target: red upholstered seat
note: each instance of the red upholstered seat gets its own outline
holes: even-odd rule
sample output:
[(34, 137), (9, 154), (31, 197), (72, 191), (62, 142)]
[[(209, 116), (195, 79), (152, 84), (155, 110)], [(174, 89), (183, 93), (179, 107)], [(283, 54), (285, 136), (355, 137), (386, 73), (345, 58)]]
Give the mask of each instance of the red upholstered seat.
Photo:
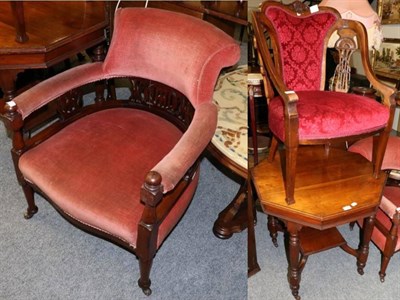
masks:
[[(372, 99), (354, 94), (345, 94), (337, 92), (323, 91), (299, 91), (297, 94), (299, 98), (297, 108), (299, 123), (299, 140), (330, 139), (346, 136), (350, 136), (362, 134), (377, 130), (385, 127), (389, 116), (389, 109)], [(271, 99), (269, 106), (269, 125), (272, 132), (281, 140), (285, 141), (284, 107), (283, 100), (279, 96)]]
[[(34, 182), (54, 203), (66, 213), (83, 223), (101, 230), (119, 238), (136, 248), (137, 234), (137, 227), (145, 206), (140, 201), (140, 190), (148, 171), (172, 149), (182, 136), (182, 132), (166, 120), (155, 115), (144, 111), (126, 108), (117, 108), (102, 111), (88, 116), (75, 122), (22, 156), (19, 163), (20, 170), (28, 181)], [(168, 215), (166, 220), (162, 223), (159, 230), (158, 247), (175, 224), (167, 221), (176, 220), (176, 216), (181, 216), (189, 203), (197, 183), (196, 180), (191, 183), (192, 187), (186, 191), (187, 195), (173, 208), (176, 212)], [(82, 194), (86, 198), (82, 202)]]

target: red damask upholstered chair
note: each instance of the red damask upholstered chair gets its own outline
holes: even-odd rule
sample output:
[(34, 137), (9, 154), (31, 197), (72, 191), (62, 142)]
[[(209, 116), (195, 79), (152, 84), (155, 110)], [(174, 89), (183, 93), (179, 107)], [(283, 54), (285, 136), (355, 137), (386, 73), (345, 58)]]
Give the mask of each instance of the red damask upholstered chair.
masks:
[[(195, 191), (199, 177), (198, 158), (216, 130), (217, 109), (212, 100), (214, 85), (222, 68), (236, 63), (240, 56), (240, 48), (234, 40), (213, 25), (186, 15), (157, 9), (127, 8), (116, 10), (114, 33), (105, 61), (81, 65), (42, 82), (9, 102), (2, 108), (2, 115), (13, 136), (12, 156), (18, 178), (28, 202), (26, 218), (32, 217), (38, 210), (34, 201), (34, 192), (40, 193), (66, 218), (79, 227), (118, 244), (136, 254), (139, 260), (141, 275), (138, 284), (148, 296), (151, 292), (149, 275), (154, 255), (185, 211)], [(47, 104), (52, 104), (56, 111), (51, 121), (31, 134), (26, 134), (24, 127), (31, 116)], [(131, 85), (129, 99), (116, 99), (111, 95), (104, 95), (107, 79), (126, 77)], [(82, 100), (82, 92), (95, 85), (96, 99), (90, 101)]]
[[(398, 178), (398, 173), (394, 173), (393, 170), (400, 171), (400, 137), (390, 136), (382, 165), (382, 170), (392, 171), (392, 175), (389, 175), (389, 183), (384, 189), (379, 209), (376, 215), (375, 224), (371, 239), (380, 250), (382, 254), (381, 267), (379, 272), (380, 280), (384, 282), (388, 265), (390, 260), (394, 253), (400, 251), (400, 178)], [(369, 160), (372, 160), (373, 141), (372, 137), (368, 137), (353, 144), (348, 150), (362, 155)], [(362, 227), (363, 221), (359, 219), (358, 224)], [(391, 176), (398, 180), (392, 180)], [(376, 138), (374, 141), (377, 142)]]
[[(348, 141), (370, 135), (380, 134), (374, 158), (374, 173), (377, 177), (380, 169), (387, 141), (392, 126), (394, 111), (394, 90), (378, 81), (371, 68), (368, 57), (368, 48), (365, 28), (359, 22), (342, 19), (336, 10), (322, 6), (312, 12), (302, 7), (298, 1), (290, 8), (274, 1), (267, 1), (262, 4), (261, 12), (253, 12), (253, 20), (255, 31), (255, 41), (264, 78), (268, 104), (268, 120), (270, 129), (273, 135), (269, 157), (270, 162), (274, 159), (279, 142), (283, 142), (285, 149), (284, 170), (286, 197), (287, 204), (295, 203), (294, 192), (297, 155), (298, 146), (318, 144), (328, 146), (332, 143)], [(382, 103), (365, 97), (352, 94), (344, 93), (350, 73), (348, 64), (351, 53), (359, 48), (365, 73), (372, 86), (382, 94)], [(330, 36), (337, 31), (339, 38), (335, 46), (339, 53), (339, 63), (335, 74), (333, 91), (325, 91), (325, 65), (327, 46)]]

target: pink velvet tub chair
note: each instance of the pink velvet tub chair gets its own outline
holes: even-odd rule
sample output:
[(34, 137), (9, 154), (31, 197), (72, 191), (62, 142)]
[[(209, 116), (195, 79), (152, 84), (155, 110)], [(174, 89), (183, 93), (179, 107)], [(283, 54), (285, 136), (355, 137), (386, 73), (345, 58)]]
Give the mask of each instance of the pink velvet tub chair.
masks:
[[(195, 191), (199, 175), (199, 157), (215, 132), (217, 119), (217, 107), (211, 102), (215, 83), (222, 68), (236, 64), (240, 56), (240, 48), (234, 40), (213, 25), (186, 15), (162, 10), (147, 8), (126, 8), (116, 10), (114, 30), (109, 50), (104, 61), (78, 66), (39, 84), (7, 103), (2, 110), (2, 115), (13, 139), (12, 157), (19, 182), (23, 189), (28, 205), (25, 217), (30, 219), (38, 210), (34, 200), (34, 192), (43, 196), (67, 219), (78, 227), (111, 241), (134, 253), (138, 257), (140, 269), (139, 285), (146, 295), (151, 295), (150, 269), (156, 252), (186, 210)], [(51, 104), (56, 110), (50, 122), (28, 134), (24, 126), (32, 115), (43, 107)], [(106, 93), (109, 79), (125, 78), (130, 85), (130, 92), (126, 99), (115, 99), (112, 93)], [(82, 100), (82, 92), (94, 85), (96, 97), (93, 101)]]
[[(400, 182), (399, 173), (392, 171), (400, 171), (400, 137), (390, 136), (382, 165), (382, 169), (390, 173), (387, 185), (384, 188), (380, 206), (377, 212), (375, 220), (375, 225), (371, 239), (381, 252), (382, 256), (379, 274), (381, 282), (384, 282), (388, 265), (391, 258), (395, 253), (400, 251)], [(373, 148), (373, 138), (369, 137), (353, 144), (348, 150), (360, 154), (369, 160), (373, 158), (372, 152)], [(358, 224), (362, 227), (363, 221), (359, 219)], [(396, 269), (398, 272), (398, 265)], [(374, 141), (377, 142), (376, 138)]]
[[(295, 202), (294, 188), (295, 184), (297, 155), (298, 147), (302, 145), (327, 145), (357, 139), (371, 135), (381, 134), (375, 153), (374, 166), (374, 174), (378, 177), (387, 141), (392, 125), (395, 105), (394, 98), (394, 90), (380, 82), (373, 73), (368, 57), (368, 50), (366, 30), (362, 24), (356, 21), (344, 20), (336, 10), (326, 7), (320, 7), (312, 12), (298, 1), (289, 7), (275, 1), (266, 1), (262, 4), (261, 12), (253, 12), (253, 19), (255, 34), (255, 43), (259, 54), (261, 69), (265, 83), (268, 106), (268, 123), (273, 136), (269, 156), (270, 162), (274, 159), (279, 141), (285, 146), (284, 173), (286, 200), (289, 205)], [(364, 71), (369, 81), (382, 96), (382, 103), (362, 96), (346, 93), (351, 69), (348, 64), (351, 55), (357, 48), (360, 50)], [(337, 33), (338, 39), (335, 45), (339, 55), (339, 62), (333, 80), (332, 91), (325, 91), (325, 66), (328, 43), (333, 33)]]

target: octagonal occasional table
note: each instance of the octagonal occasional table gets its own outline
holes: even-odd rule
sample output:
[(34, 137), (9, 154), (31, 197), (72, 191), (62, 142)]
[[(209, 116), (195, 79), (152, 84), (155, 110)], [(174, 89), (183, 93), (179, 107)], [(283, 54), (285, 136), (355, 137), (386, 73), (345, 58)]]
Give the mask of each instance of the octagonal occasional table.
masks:
[[(331, 148), (327, 151), (323, 146), (301, 147), (298, 154), (295, 191), (295, 203), (290, 205), (286, 204), (282, 167), (284, 152), (280, 152), (272, 163), (264, 160), (251, 170), (251, 182), (254, 186), (264, 212), (269, 215), (268, 228), (275, 244), (279, 224), (283, 224), (281, 230), (286, 230), (288, 265), (288, 281), (294, 297), (300, 299), (299, 292), (301, 273), (309, 255), (339, 246), (348, 253), (356, 257), (358, 273), (362, 275), (368, 257), (369, 247), (376, 212), (379, 205), (384, 185), (388, 176), (382, 171), (377, 180), (373, 176), (373, 167), (371, 163), (360, 155), (339, 149)], [(364, 219), (364, 226), (358, 250), (351, 248), (346, 242), (336, 227), (359, 219)]]

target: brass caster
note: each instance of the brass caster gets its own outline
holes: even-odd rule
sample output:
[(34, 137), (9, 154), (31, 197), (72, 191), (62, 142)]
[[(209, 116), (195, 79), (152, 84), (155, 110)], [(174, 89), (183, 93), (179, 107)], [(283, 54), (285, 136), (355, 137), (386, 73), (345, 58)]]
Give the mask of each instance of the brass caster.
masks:
[(149, 288), (144, 288), (142, 289), (143, 293), (147, 296), (150, 296), (152, 294), (152, 290)]
[(33, 215), (37, 213), (38, 212), (38, 208), (36, 205), (33, 209), (29, 209), (28, 207), (27, 211), (24, 214), (24, 218), (27, 219), (29, 219), (33, 217)]

